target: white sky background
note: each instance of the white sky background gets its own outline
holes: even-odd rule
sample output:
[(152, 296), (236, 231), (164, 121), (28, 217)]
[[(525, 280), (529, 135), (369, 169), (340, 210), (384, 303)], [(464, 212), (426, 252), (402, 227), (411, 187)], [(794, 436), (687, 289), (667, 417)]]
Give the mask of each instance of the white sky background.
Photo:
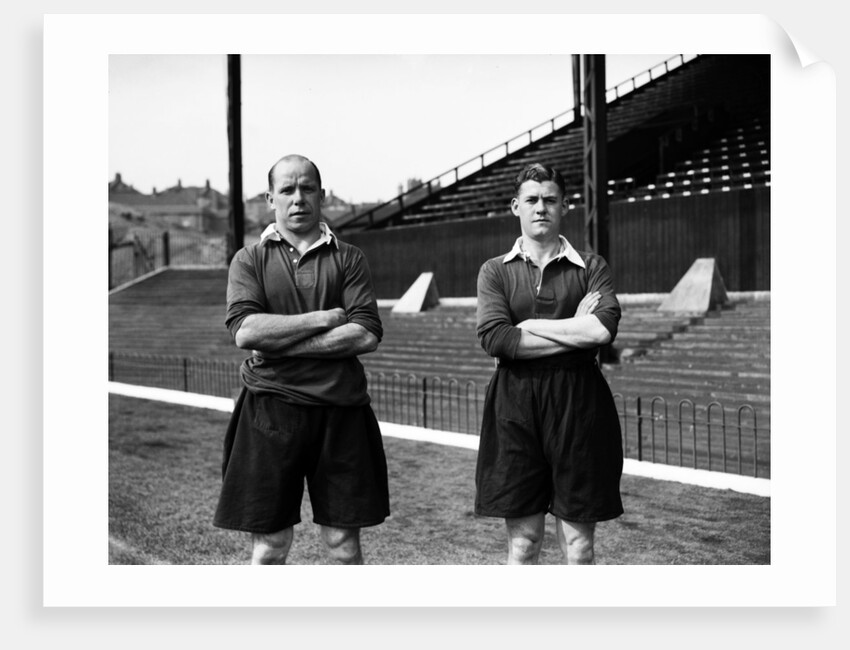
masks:
[[(346, 201), (355, 203), (388, 200), (397, 194), (398, 185), (413, 177), (427, 180), (567, 110), (574, 104), (570, 55), (481, 55), (242, 55), (241, 60), (243, 190), (246, 199), (266, 190), (266, 170), (282, 155), (298, 152), (313, 159), (321, 169), (325, 188)], [(203, 185), (208, 178), (215, 189), (228, 193), (227, 84), (226, 55), (136, 55), (122, 54), (109, 57), (109, 180), (120, 172), (123, 180), (145, 194), (175, 186), (179, 178), (184, 186)], [(607, 89), (675, 55), (607, 55), (606, 59)]]

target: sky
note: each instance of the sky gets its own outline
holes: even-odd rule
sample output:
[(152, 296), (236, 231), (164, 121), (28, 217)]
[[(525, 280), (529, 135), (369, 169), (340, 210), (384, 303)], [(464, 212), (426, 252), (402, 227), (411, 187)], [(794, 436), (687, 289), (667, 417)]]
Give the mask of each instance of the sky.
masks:
[[(265, 191), (268, 167), (285, 154), (300, 153), (312, 159), (321, 169), (325, 190), (351, 203), (389, 201), (408, 178), (431, 179), (573, 108), (571, 57), (567, 55), (424, 55), (241, 55), (242, 149), (242, 181), (244, 199)], [(123, 181), (146, 193), (176, 185), (199, 186), (209, 180), (213, 188), (228, 193), (227, 84), (226, 55), (163, 55), (114, 54), (109, 56), (109, 181), (119, 172)], [(649, 79), (645, 71), (676, 55), (607, 55), (606, 60), (606, 88), (610, 88), (639, 74), (639, 84)]]

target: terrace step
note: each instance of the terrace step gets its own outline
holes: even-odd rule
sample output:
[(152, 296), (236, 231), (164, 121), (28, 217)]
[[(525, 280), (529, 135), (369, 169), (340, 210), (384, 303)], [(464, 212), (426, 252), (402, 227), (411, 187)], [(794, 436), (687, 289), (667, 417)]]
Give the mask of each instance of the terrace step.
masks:
[(752, 319), (748, 322), (740, 322), (736, 319), (734, 322), (731, 319), (722, 321), (708, 321), (701, 324), (692, 325), (684, 332), (677, 334), (680, 338), (684, 338), (688, 336), (715, 336), (719, 334), (725, 336), (756, 338), (762, 338), (769, 337), (771, 328), (769, 324), (760, 319), (758, 320)]
[(741, 337), (733, 338), (724, 334), (715, 336), (707, 335), (693, 335), (686, 333), (674, 333), (670, 338), (661, 341), (657, 344), (663, 348), (674, 348), (687, 349), (691, 348), (702, 349), (721, 349), (727, 347), (737, 350), (756, 350), (770, 352), (770, 342), (761, 337), (745, 338)]
[(430, 349), (418, 346), (397, 344), (388, 344), (382, 343), (376, 352), (371, 352), (369, 358), (394, 359), (402, 361), (415, 357), (423, 356), (432, 361), (444, 360), (449, 361), (461, 359), (468, 362), (476, 362), (492, 365), (493, 361), (481, 348), (474, 348), (469, 346), (457, 347), (449, 350), (443, 347), (435, 347)]
[[(646, 355), (603, 367), (603, 371), (613, 391), (629, 398), (662, 396), (671, 407), (684, 399), (693, 401), (699, 410), (714, 400), (732, 409), (748, 403), (758, 410), (759, 426), (766, 426), (770, 417), (770, 302), (742, 302), (695, 319), (659, 313), (654, 308), (624, 307), (616, 347), (642, 347)], [(224, 308), (221, 295), (227, 272), (214, 273), (199, 297), (184, 300), (198, 283), (170, 278), (164, 273), (110, 296), (110, 349), (178, 356), (192, 356), (243, 361), (248, 353), (235, 347), (224, 325)], [(398, 376), (398, 382), (412, 374), (417, 382), (436, 376), (464, 387), (471, 381), (481, 396), (493, 375), (494, 362), (481, 348), (476, 335), (476, 311), (474, 306), (442, 306), (421, 314), (400, 316), (384, 308), (379, 311), (384, 325), (384, 339), (376, 352), (360, 357), (370, 375)], [(146, 283), (157, 278), (159, 286), (155, 291)]]
[(647, 374), (659, 374), (668, 376), (672, 379), (680, 375), (685, 376), (702, 376), (706, 378), (714, 377), (739, 378), (749, 380), (767, 380), (770, 376), (770, 365), (763, 363), (748, 363), (745, 359), (733, 364), (720, 361), (702, 361), (698, 363), (690, 363), (684, 360), (676, 362), (657, 362), (649, 356), (637, 359), (629, 359), (625, 362), (615, 363), (610, 364), (613, 372), (623, 376), (641, 376)]
[(725, 351), (721, 359), (716, 353), (699, 354), (692, 351), (681, 355), (674, 350), (663, 350), (653, 349), (642, 357), (631, 358), (621, 361), (619, 367), (622, 372), (641, 372), (644, 368), (653, 367), (660, 369), (674, 367), (690, 369), (712, 368), (734, 370), (742, 372), (760, 372), (769, 373), (771, 365), (769, 358), (759, 355), (740, 353), (736, 356)]
[(615, 382), (609, 382), (612, 393), (620, 394), (633, 398), (640, 396), (644, 400), (658, 395), (663, 398), (670, 404), (677, 404), (683, 400), (689, 400), (695, 404), (706, 405), (713, 401), (721, 403), (724, 407), (736, 409), (747, 404), (755, 408), (762, 418), (769, 418), (770, 398), (762, 394), (709, 388), (700, 389), (673, 387), (665, 388), (656, 384), (648, 383), (623, 385)]
[[(682, 349), (675, 347), (665, 347), (659, 345), (651, 350), (651, 358), (658, 363), (702, 363), (717, 360), (717, 354), (715, 350), (711, 349), (692, 348)], [(754, 351), (749, 348), (742, 350), (725, 350), (722, 358), (732, 363), (743, 361), (769, 367), (770, 357), (769, 350), (765, 353)]]

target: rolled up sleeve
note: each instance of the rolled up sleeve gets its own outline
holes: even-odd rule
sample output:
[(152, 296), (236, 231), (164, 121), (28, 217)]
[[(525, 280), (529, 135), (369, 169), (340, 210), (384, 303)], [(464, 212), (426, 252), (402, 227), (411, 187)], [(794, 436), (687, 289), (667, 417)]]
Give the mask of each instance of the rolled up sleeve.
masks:
[(383, 329), (378, 310), (377, 303), (369, 267), (365, 256), (360, 249), (350, 246), (344, 260), (345, 269), (343, 287), (343, 305), (349, 322), (358, 324), (377, 337), (378, 341), (382, 341)]
[(227, 306), (225, 320), (225, 324), (234, 339), (245, 318), (251, 314), (266, 312), (266, 301), (263, 289), (256, 275), (255, 266), (246, 249), (241, 249), (234, 255), (229, 268), (226, 301)]
[(612, 343), (616, 336), (621, 315), (621, 308), (614, 289), (613, 280), (610, 268), (602, 257), (595, 255), (587, 259), (588, 283), (588, 292), (597, 291), (601, 294), (600, 301), (593, 314), (610, 333)]

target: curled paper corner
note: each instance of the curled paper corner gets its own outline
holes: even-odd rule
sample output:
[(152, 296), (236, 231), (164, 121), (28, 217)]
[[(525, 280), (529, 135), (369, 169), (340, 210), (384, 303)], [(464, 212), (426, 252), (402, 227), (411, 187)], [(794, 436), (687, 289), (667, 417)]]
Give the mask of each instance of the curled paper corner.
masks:
[(788, 36), (792, 43), (796, 51), (802, 67), (805, 68), (813, 64), (823, 62), (823, 60), (806, 47), (800, 40), (795, 38), (792, 34), (788, 33)]
[(823, 59), (806, 46), (800, 39), (796, 37), (787, 29), (775, 19), (764, 16), (773, 22), (777, 29), (781, 32), (792, 55), (799, 61), (801, 68), (805, 69), (809, 66), (818, 63), (826, 63)]

